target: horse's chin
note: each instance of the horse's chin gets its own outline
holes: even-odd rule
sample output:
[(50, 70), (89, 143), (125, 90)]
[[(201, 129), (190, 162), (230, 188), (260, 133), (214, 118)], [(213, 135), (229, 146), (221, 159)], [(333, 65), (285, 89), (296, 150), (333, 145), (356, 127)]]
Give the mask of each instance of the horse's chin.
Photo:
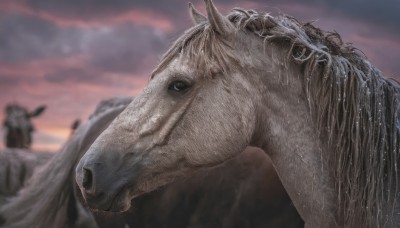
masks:
[(122, 188), (117, 194), (112, 197), (111, 196), (107, 197), (102, 197), (97, 199), (88, 197), (84, 197), (87, 206), (94, 212), (123, 212), (128, 210), (131, 206), (131, 197), (128, 189), (124, 188)]
[(124, 188), (114, 197), (114, 198), (111, 203), (109, 208), (105, 211), (114, 212), (123, 212), (129, 210), (129, 209), (131, 206), (131, 196), (128, 189)]

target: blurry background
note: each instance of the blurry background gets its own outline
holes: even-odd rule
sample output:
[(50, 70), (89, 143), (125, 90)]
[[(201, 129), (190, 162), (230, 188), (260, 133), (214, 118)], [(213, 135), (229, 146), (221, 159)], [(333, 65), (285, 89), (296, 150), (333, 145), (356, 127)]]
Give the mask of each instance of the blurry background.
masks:
[[(34, 136), (33, 149), (56, 150), (68, 137), (73, 120), (77, 118), (86, 119), (100, 100), (117, 95), (137, 95), (146, 84), (150, 73), (168, 47), (191, 23), (188, 13), (187, 0), (33, 0), (0, 0), (0, 108), (3, 109), (7, 102), (17, 102), (32, 110), (43, 103), (49, 107), (43, 115), (33, 120), (37, 130)], [(351, 42), (368, 56), (369, 60), (389, 77), (400, 79), (400, 0), (388, 0), (384, 1), (368, 0), (255, 0), (251, 1), (215, 0), (217, 5), (224, 14), (234, 7), (251, 8), (274, 13), (282, 12), (294, 16), (302, 21), (316, 20), (315, 24), (325, 30), (336, 31), (340, 34), (345, 42)], [(192, 0), (199, 10), (204, 11), (203, 0)], [(0, 150), (3, 146), (4, 128), (0, 132)], [(0, 120), (4, 119), (4, 111), (0, 111)]]

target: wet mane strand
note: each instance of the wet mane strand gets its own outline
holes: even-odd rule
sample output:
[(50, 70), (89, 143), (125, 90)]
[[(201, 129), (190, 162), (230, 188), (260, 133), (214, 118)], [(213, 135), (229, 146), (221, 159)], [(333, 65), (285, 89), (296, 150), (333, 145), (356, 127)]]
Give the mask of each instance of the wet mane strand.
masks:
[[(392, 82), (383, 78), (381, 72), (369, 63), (352, 45), (343, 43), (340, 35), (334, 32), (325, 32), (309, 23), (301, 23), (291, 17), (282, 15), (274, 17), (265, 13), (260, 13), (253, 10), (234, 9), (227, 17), (235, 26), (238, 31), (250, 32), (260, 37), (265, 44), (278, 44), (288, 53), (282, 62), (300, 64), (303, 72), (303, 86), (310, 104), (310, 108), (317, 121), (321, 135), (328, 140), (331, 150), (328, 155), (332, 165), (330, 172), (334, 175), (336, 196), (339, 203), (338, 214), (340, 221), (351, 227), (377, 227), (389, 219), (393, 212), (398, 190), (398, 170), (400, 133), (399, 132), (399, 87)], [(153, 74), (157, 73), (172, 61), (176, 56), (183, 55), (198, 69), (202, 69), (205, 75), (211, 75), (211, 70), (216, 68), (224, 72), (239, 65), (240, 60), (234, 55), (230, 46), (215, 34), (208, 23), (204, 22), (189, 29), (177, 40), (164, 56), (162, 61)]]

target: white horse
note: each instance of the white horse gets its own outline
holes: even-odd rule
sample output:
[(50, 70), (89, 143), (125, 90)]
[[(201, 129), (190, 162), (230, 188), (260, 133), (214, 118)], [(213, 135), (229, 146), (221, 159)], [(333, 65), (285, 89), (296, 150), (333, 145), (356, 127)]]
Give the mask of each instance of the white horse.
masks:
[(276, 17), (251, 10), (235, 9), (226, 17), (220, 14), (211, 0), (206, 0), (207, 18), (192, 8), (192, 14), (197, 24), (185, 32), (173, 45), (166, 54), (144, 90), (110, 125), (93, 144), (77, 166), (77, 181), (89, 206), (102, 210), (123, 211), (130, 207), (131, 199), (191, 173), (200, 168), (216, 165), (238, 154), (247, 146), (258, 146), (268, 153), (284, 185), (307, 227), (400, 227), (399, 172), (398, 167), (400, 156), (400, 125), (399, 108), (400, 90), (397, 84), (382, 77), (381, 73), (351, 46), (343, 43), (338, 34), (325, 32), (308, 23), (303, 24), (291, 17), (283, 16)]

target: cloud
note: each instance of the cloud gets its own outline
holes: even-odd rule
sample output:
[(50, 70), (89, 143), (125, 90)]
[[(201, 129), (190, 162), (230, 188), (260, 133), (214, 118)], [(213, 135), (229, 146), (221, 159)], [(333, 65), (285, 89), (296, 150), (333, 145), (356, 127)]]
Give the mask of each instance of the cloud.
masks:
[(398, 29), (400, 21), (400, 1), (377, 1), (373, 0), (357, 1), (344, 1), (336, 2), (325, 0), (324, 3), (329, 8), (344, 14), (345, 15), (350, 18), (356, 18), (366, 22), (368, 22), (385, 27), (389, 27), (392, 32), (400, 32)]
[(92, 19), (97, 19), (109, 17), (114, 17), (115, 15), (122, 14), (134, 9), (138, 9), (142, 10), (151, 9), (152, 12), (156, 11), (173, 15), (180, 11), (178, 10), (185, 7), (188, 6), (181, 1), (175, 0), (169, 1), (147, 0), (138, 0), (134, 1), (130, 0), (115, 0), (111, 1), (107, 0), (61, 0), (57, 1), (45, 0), (28, 0), (26, 5), (37, 11), (44, 11), (65, 18), (81, 18), (89, 20)]
[(102, 70), (117, 72), (127, 72), (136, 73), (145, 71), (149, 72), (158, 60), (157, 56), (161, 54), (166, 49), (167, 45), (165, 34), (160, 30), (148, 27), (136, 26), (128, 23), (122, 25), (106, 28), (103, 30), (98, 31), (99, 34), (93, 36), (87, 44), (85, 51), (89, 54), (89, 64)]
[(143, 8), (140, 3), (133, 1), (123, 1), (119, 0), (113, 1), (105, 1), (101, 0), (97, 1), (87, 0), (79, 1), (73, 0), (69, 1), (61, 0), (56, 2), (39, 0), (40, 1), (20, 1), (0, 2), (0, 13), (4, 14), (10, 12), (20, 13), (26, 15), (34, 16), (43, 19), (51, 21), (60, 26), (69, 26), (85, 28), (116, 24), (130, 22), (139, 25), (148, 26), (160, 29), (164, 31), (169, 31), (174, 27), (170, 20), (170, 18), (164, 14), (157, 13), (153, 8)]
[(0, 75), (0, 89), (4, 89), (4, 87), (17, 86), (19, 84), (20, 80), (19, 78), (9, 75)]
[(24, 63), (41, 59), (66, 58), (83, 54), (87, 56), (88, 64), (106, 71), (130, 72), (135, 73), (147, 66), (147, 68), (154, 65), (158, 61), (158, 57), (167, 46), (164, 31), (153, 27), (145, 26), (139, 26), (129, 22), (110, 26), (106, 25), (89, 28), (71, 27), (60, 27), (50, 21), (31, 16), (15, 14), (4, 15), (0, 21), (0, 63)]
[(84, 82), (88, 83), (97, 82), (100, 81), (93, 74), (83, 69), (74, 68), (70, 69), (64, 69), (54, 72), (48, 74), (44, 76), (47, 81), (54, 83), (67, 83), (65, 82), (80, 83)]
[(79, 46), (73, 45), (80, 40), (81, 35), (77, 29), (70, 28), (60, 29), (54, 24), (52, 22), (35, 17), (10, 13), (12, 14), (2, 15), (0, 22), (0, 62), (6, 63), (19, 62), (23, 62), (43, 58), (50, 58), (56, 56), (67, 56), (73, 53), (79, 53)]

